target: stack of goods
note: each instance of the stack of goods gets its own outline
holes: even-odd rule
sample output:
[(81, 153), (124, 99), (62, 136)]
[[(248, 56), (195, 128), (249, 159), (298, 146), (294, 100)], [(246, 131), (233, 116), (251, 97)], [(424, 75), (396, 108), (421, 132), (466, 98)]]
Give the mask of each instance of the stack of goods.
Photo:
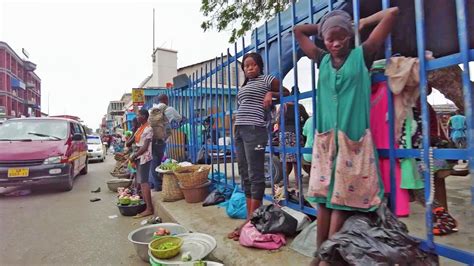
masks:
[(176, 170), (174, 172), (179, 182), (180, 189), (183, 191), (186, 202), (191, 203), (196, 203), (204, 201), (209, 194), (209, 187), (211, 183), (208, 179), (208, 175), (211, 168), (211, 166), (207, 165), (194, 165), (192, 166), (180, 167)]
[(114, 154), (114, 158), (117, 162), (115, 168), (109, 173), (113, 176), (119, 178), (129, 178), (130, 176), (130, 172), (128, 168), (128, 156), (125, 154), (119, 153)]
[(181, 190), (178, 184), (178, 181), (174, 173), (174, 171), (180, 168), (177, 161), (168, 159), (164, 162), (156, 169), (158, 172), (163, 174), (162, 191), (162, 200), (166, 202), (171, 202), (180, 200), (184, 198), (183, 192)]
[(133, 191), (128, 188), (119, 187), (117, 191), (118, 191), (118, 201), (117, 205), (121, 214), (125, 216), (133, 216), (144, 211), (146, 209), (146, 205), (139, 195), (138, 195)]

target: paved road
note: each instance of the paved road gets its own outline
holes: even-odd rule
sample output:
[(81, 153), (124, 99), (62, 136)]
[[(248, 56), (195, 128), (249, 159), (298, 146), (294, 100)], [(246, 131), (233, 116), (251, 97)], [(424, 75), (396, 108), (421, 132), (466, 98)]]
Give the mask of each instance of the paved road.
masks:
[[(114, 162), (113, 158), (109, 156), (105, 163), (93, 163), (89, 165), (89, 171), (87, 175), (76, 178), (73, 190), (68, 192), (57, 192), (50, 189), (46, 190), (35, 191), (27, 196), (15, 197), (0, 196), (0, 265), (147, 265), (137, 257), (133, 246), (127, 239), (128, 233), (138, 227), (138, 221), (128, 217), (121, 216), (115, 205), (115, 193), (108, 191), (105, 181), (111, 178), (108, 172), (113, 168)], [(99, 185), (103, 191), (95, 195), (89, 192), (96, 189)], [(96, 196), (102, 200), (92, 203), (88, 200)], [(119, 215), (114, 219), (109, 219), (108, 215)]]

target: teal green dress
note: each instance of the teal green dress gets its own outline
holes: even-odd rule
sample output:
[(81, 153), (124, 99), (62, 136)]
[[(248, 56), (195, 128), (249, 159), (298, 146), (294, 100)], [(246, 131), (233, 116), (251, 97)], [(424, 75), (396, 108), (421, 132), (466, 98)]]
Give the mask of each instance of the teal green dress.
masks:
[(380, 205), (384, 193), (378, 163), (378, 158), (370, 130), (370, 95), (371, 79), (365, 63), (362, 47), (357, 47), (351, 51), (345, 62), (339, 69), (333, 69), (330, 54), (326, 54), (322, 59), (319, 65), (319, 72), (317, 96), (317, 122), (313, 148), (312, 167), (308, 195), (315, 198), (316, 202), (326, 204), (327, 208), (343, 210), (373, 211)]

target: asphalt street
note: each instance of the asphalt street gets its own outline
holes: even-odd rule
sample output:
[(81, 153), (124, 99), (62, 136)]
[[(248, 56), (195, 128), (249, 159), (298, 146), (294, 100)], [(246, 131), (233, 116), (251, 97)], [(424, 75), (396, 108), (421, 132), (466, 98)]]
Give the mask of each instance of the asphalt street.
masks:
[[(111, 178), (109, 173), (113, 168), (115, 161), (110, 155), (104, 163), (89, 163), (89, 174), (75, 178), (73, 190), (68, 192), (58, 192), (52, 189), (45, 189), (33, 190), (31, 194), (23, 196), (0, 196), (0, 265), (147, 265), (138, 258), (132, 245), (127, 238), (129, 232), (139, 227), (139, 221), (129, 217), (121, 216), (116, 206), (116, 193), (108, 191), (105, 181)], [(102, 187), (100, 193), (90, 193), (98, 187)], [(96, 202), (88, 201), (95, 197), (101, 198)], [(116, 214), (116, 218), (108, 218)]]

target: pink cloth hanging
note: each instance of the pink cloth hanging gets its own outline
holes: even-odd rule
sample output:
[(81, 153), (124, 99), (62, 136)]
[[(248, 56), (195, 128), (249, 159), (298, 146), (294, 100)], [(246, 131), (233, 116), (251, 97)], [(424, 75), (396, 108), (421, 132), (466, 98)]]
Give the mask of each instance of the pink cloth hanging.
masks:
[[(375, 146), (379, 149), (389, 149), (389, 132), (388, 109), (388, 91), (386, 82), (380, 82), (372, 85), (371, 104), (370, 126)], [(396, 192), (396, 203), (395, 214), (398, 216), (408, 216), (410, 212), (409, 197), (408, 190), (400, 188), (401, 176), (401, 171), (399, 161), (397, 158), (395, 168)], [(380, 169), (385, 190), (385, 193), (391, 193), (390, 178), (390, 158), (380, 158)], [(395, 148), (398, 148), (398, 142), (395, 143)]]

